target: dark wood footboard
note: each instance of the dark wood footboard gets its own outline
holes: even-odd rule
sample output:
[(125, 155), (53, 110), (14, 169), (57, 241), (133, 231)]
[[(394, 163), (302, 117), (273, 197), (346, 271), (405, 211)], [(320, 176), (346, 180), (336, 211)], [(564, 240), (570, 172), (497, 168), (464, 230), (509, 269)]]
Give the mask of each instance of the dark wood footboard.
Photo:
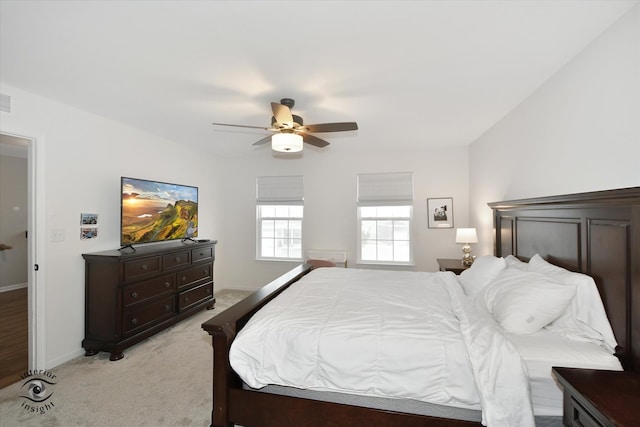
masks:
[(213, 399), (212, 426), (230, 426), (229, 403), (231, 390), (242, 390), (241, 381), (231, 368), (229, 361), (229, 351), (232, 343), (237, 333), (257, 311), (292, 284), (311, 271), (312, 267), (309, 263), (297, 267), (268, 284), (244, 299), (203, 324), (202, 328), (212, 336), (214, 358), (213, 359)]

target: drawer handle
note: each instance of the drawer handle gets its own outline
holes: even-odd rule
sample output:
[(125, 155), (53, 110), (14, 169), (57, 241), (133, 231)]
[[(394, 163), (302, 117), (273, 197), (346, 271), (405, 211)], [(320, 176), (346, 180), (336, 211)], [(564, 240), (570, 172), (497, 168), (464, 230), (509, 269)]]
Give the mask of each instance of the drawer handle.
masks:
[(170, 310), (170, 306), (168, 304), (164, 306), (165, 311), (169, 311)]
[(131, 321), (132, 324), (135, 325), (139, 322), (138, 321), (136, 318), (133, 318)]
[(206, 275), (210, 274), (209, 273), (208, 269), (203, 269), (203, 273)]
[(138, 294), (136, 292), (132, 292), (131, 295), (132, 298), (137, 298)]
[(183, 276), (181, 280), (184, 282), (186, 282), (187, 279), (186, 276)]
[(205, 256), (205, 253), (201, 252), (200, 251), (200, 256), (203, 257)]
[(181, 261), (180, 257), (177, 256), (175, 259), (175, 262), (178, 263)]
[(167, 288), (171, 287), (171, 284), (169, 282), (165, 282), (165, 287)]
[(188, 303), (190, 301), (188, 297), (185, 297), (184, 300), (185, 303)]
[(147, 270), (148, 268), (149, 267), (145, 264), (142, 264), (140, 268), (143, 270)]
[(211, 294), (211, 289), (208, 289), (207, 287), (207, 294)]

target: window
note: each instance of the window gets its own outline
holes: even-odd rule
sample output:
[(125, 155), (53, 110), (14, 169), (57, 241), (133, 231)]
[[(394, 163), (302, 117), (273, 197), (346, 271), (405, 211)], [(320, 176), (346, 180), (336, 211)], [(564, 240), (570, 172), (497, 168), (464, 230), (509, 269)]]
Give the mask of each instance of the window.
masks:
[(358, 263), (368, 263), (411, 265), (413, 261), (411, 234), (413, 188), (412, 181), (412, 173), (380, 173), (378, 174), (364, 174), (358, 175), (358, 237), (359, 243)]
[(406, 262), (411, 262), (411, 242), (410, 235), (411, 213), (411, 206), (373, 206), (371, 207), (359, 207), (359, 212), (361, 252), (361, 261)]
[(263, 259), (275, 258), (278, 259), (289, 259), (302, 260), (302, 230), (303, 206), (289, 205), (258, 205), (259, 241), (259, 253), (258, 258)]
[(264, 260), (289, 260), (302, 261), (303, 188), (302, 183), (302, 176), (278, 176), (274, 177), (258, 177), (256, 185), (257, 195), (257, 258)]

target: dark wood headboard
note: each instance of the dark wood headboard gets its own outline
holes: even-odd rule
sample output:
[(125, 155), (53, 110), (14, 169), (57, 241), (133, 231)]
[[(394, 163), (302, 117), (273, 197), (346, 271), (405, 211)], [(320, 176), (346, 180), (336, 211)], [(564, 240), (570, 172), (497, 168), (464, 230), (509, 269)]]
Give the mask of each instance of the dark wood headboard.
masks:
[(640, 371), (640, 187), (490, 203), (494, 213), (495, 241), (494, 253), (498, 256), (506, 256), (512, 254), (525, 261), (537, 253), (550, 262), (573, 271), (585, 273), (593, 277), (598, 287), (619, 346), (617, 352), (625, 369)]

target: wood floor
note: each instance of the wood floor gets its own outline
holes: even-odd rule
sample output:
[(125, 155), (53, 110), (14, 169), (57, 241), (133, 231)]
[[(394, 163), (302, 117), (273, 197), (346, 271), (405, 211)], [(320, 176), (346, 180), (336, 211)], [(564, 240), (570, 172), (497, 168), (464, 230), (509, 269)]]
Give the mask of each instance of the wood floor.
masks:
[(27, 288), (20, 289), (6, 292), (0, 292), (0, 389), (20, 380), (20, 375), (28, 369), (28, 309)]

